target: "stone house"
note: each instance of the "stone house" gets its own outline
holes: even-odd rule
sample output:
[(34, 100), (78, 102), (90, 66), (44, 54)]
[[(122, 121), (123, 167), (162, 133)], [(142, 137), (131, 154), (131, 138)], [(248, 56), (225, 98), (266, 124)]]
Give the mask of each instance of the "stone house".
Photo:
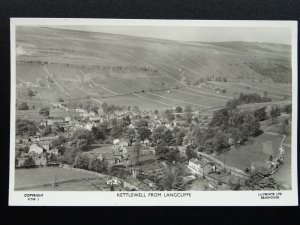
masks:
[(193, 158), (189, 160), (188, 168), (192, 171), (192, 173), (202, 176), (203, 176), (211, 172), (212, 170), (213, 169), (211, 164), (203, 160), (200, 160)]

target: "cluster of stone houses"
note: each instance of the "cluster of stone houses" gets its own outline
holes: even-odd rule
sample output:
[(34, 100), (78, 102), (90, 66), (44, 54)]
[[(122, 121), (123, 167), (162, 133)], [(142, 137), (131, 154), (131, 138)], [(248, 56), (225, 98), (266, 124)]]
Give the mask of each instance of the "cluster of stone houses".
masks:
[(203, 153), (199, 153), (198, 158), (194, 158), (190, 159), (187, 167), (189, 168), (192, 174), (202, 177), (207, 179), (210, 187), (212, 189), (220, 188), (219, 184), (220, 185), (227, 186), (231, 184), (244, 185), (246, 181), (250, 176), (250, 175), (234, 167), (229, 166), (207, 154)]
[(32, 158), (34, 162), (34, 166), (43, 166), (47, 165), (48, 162), (49, 164), (49, 157), (52, 155), (58, 156), (59, 154), (58, 149), (54, 148), (52, 148), (51, 143), (53, 140), (59, 138), (56, 136), (42, 137), (38, 136), (32, 137), (25, 136), (21, 137), (22, 136), (17, 136), (16, 139), (16, 147), (21, 147), (23, 148), (27, 146), (29, 148), (28, 152), (21, 152), (20, 156), (16, 158), (16, 163), (17, 161), (16, 167), (20, 167), (24, 166), (25, 161), (29, 159), (27, 158)]
[(139, 152), (139, 156), (138, 159), (134, 156), (132, 150), (131, 153), (128, 149), (128, 142), (119, 140), (120, 139), (114, 139), (112, 148), (114, 160), (114, 164), (124, 164), (127, 166), (133, 166), (137, 164), (137, 159), (139, 163), (146, 162), (144, 161), (156, 160), (157, 158), (155, 154), (154, 148), (149, 146), (149, 141), (140, 142), (141, 148)]

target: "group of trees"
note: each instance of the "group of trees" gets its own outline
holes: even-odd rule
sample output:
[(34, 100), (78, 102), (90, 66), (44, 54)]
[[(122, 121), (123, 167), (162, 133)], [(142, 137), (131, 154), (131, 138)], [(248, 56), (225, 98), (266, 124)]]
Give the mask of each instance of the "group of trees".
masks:
[(118, 106), (111, 104), (110, 105), (105, 102), (102, 104), (103, 113), (104, 112), (106, 114), (111, 114), (118, 110), (120, 110), (124, 109), (124, 107)]
[(183, 177), (187, 175), (184, 167), (181, 163), (173, 163), (171, 164), (167, 164), (167, 165), (165, 169), (165, 176), (160, 179), (158, 185), (162, 190), (168, 190), (166, 191), (177, 190), (184, 190), (184, 184)]
[(108, 123), (104, 122), (97, 126), (92, 128), (92, 133), (96, 141), (97, 140), (104, 140), (109, 137), (113, 138), (114, 139), (124, 137), (128, 139), (129, 140), (129, 144), (131, 145), (136, 137), (138, 135), (141, 140), (143, 141), (149, 138), (151, 134), (151, 132), (149, 128), (148, 129), (148, 124), (147, 120), (145, 120), (141, 119), (140, 121), (136, 123), (136, 129), (128, 127), (131, 121), (129, 117), (127, 116), (128, 117), (124, 117), (120, 120), (114, 119), (110, 121), (111, 129), (108, 129)]
[(105, 158), (100, 159), (93, 155), (89, 153), (85, 152), (79, 152), (76, 156), (72, 165), (77, 168), (79, 168), (93, 171), (101, 173), (103, 173), (107, 172), (107, 166), (108, 164)]
[(288, 119), (285, 119), (283, 123), (280, 124), (279, 129), (279, 133), (283, 135), (290, 135), (291, 125)]
[(58, 150), (63, 154), (60, 158), (59, 156), (59, 161), (66, 163), (70, 165), (74, 165), (73, 164), (77, 155), (82, 153), (88, 150), (94, 139), (91, 131), (83, 129), (79, 130), (76, 130), (69, 139), (68, 139), (64, 137), (63, 136), (58, 138), (57, 140), (52, 142), (52, 145), (58, 148)]
[(31, 136), (35, 135), (38, 130), (37, 124), (33, 121), (26, 119), (17, 119), (16, 122), (16, 134), (19, 135), (26, 135)]
[(45, 117), (45, 118), (49, 116), (50, 114), (50, 108), (48, 107), (44, 107), (40, 109), (39, 114)]
[(69, 140), (65, 137), (61, 135), (56, 139), (52, 140), (51, 144), (53, 148), (59, 149), (58, 150), (58, 152), (62, 155), (63, 155), (66, 149), (66, 145), (68, 141)]
[(265, 102), (269, 102), (273, 100), (269, 97), (268, 98), (268, 93), (269, 92), (265, 91), (263, 96), (260, 95), (256, 93), (246, 93), (248, 94), (240, 93), (240, 94), (238, 99), (234, 99), (227, 102), (227, 108), (231, 109), (235, 109), (238, 105), (245, 104), (256, 103)]
[(28, 92), (27, 93), (30, 98), (34, 97), (36, 95), (36, 91), (35, 93), (32, 89), (28, 89)]
[(22, 102), (22, 103), (18, 105), (18, 110), (28, 110), (29, 108), (28, 104), (26, 102)]
[(243, 144), (250, 137), (256, 136), (260, 131), (260, 126), (259, 121), (252, 112), (238, 112), (229, 110), (226, 108), (214, 112), (213, 116), (207, 128), (204, 129), (197, 127), (194, 128), (192, 134), (193, 139), (192, 148), (187, 150), (187, 157), (195, 156), (193, 150), (201, 151), (205, 152), (210, 153), (214, 152), (219, 153), (226, 149), (232, 145)]

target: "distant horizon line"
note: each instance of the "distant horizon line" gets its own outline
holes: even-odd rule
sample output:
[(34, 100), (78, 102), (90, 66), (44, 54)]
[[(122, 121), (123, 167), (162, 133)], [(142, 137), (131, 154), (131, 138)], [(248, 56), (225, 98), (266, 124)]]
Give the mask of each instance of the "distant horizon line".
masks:
[[(99, 31), (85, 30), (78, 29), (64, 28), (49, 26), (28, 26), (31, 27), (49, 29), (60, 30), (77, 32), (90, 33), (106, 34), (111, 35), (117, 35), (121, 36), (138, 38), (143, 39), (149, 39), (166, 41), (190, 43), (227, 43), (234, 42), (236, 43), (241, 42), (248, 43), (273, 44), (278, 45), (291, 46), (291, 43), (280, 43), (276, 42), (258, 41), (236, 40), (231, 40), (225, 41), (227, 40), (221, 41), (209, 41), (185, 40), (181, 40), (167, 39), (158, 37), (144, 36), (133, 35), (116, 33), (111, 33)], [(29, 27), (27, 26), (18, 26), (21, 27)]]

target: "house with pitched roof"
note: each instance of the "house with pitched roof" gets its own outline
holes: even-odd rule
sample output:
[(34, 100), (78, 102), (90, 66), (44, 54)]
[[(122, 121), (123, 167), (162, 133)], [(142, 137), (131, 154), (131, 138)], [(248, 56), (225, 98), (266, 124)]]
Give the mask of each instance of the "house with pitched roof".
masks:
[(32, 144), (29, 149), (29, 153), (34, 153), (39, 155), (39, 154), (43, 153), (44, 150), (42, 146), (38, 144)]
[(200, 160), (193, 158), (189, 160), (188, 168), (190, 169), (192, 173), (202, 176), (205, 176), (203, 175), (207, 174), (212, 171), (212, 165), (208, 162), (204, 160)]

